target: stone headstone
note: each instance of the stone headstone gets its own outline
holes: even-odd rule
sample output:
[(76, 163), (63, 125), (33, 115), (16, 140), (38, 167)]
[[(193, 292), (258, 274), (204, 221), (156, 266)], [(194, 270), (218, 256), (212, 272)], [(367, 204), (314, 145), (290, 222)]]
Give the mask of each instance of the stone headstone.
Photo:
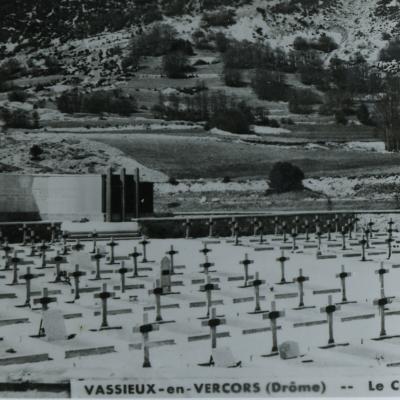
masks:
[(287, 341), (282, 343), (279, 347), (279, 351), (281, 359), (285, 359), (283, 360), (299, 357), (300, 355), (300, 351), (298, 343), (294, 341)]
[(231, 347), (218, 347), (220, 348), (216, 348), (212, 349), (212, 357), (216, 367), (228, 368), (233, 366), (236, 364), (235, 359), (230, 348)]
[(170, 287), (171, 285), (171, 278), (170, 274), (171, 270), (171, 262), (169, 257), (166, 256), (165, 255), (161, 261), (161, 286), (164, 287)]
[(65, 340), (67, 336), (66, 328), (64, 318), (61, 310), (55, 309), (50, 309), (52, 310), (47, 310), (43, 312), (43, 325), (46, 336), (49, 341)]

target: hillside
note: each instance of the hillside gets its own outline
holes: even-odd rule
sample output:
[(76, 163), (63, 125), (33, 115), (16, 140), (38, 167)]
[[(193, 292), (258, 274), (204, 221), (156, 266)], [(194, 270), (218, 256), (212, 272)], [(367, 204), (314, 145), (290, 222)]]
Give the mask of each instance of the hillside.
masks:
[(224, 9), (234, 10), (235, 16), (232, 24), (222, 28), (237, 39), (260, 40), (268, 39), (274, 44), (288, 46), (296, 35), (301, 34), (311, 37), (324, 32), (332, 34), (341, 44), (340, 53), (357, 48), (367, 55), (373, 57), (377, 49), (382, 46), (382, 34), (397, 35), (399, 27), (399, 6), (397, 0), (325, 0), (321, 1), (309, 0), (237, 0), (233, 1), (221, 0), (216, 1), (200, 0), (192, 1), (172, 0), (92, 0), (78, 1), (62, 0), (58, 1), (40, 0), (33, 2), (27, 0), (5, 1), (0, 3), (0, 42), (25, 46), (33, 45), (37, 46), (50, 45), (55, 38), (64, 41), (74, 39), (81, 39), (106, 32), (114, 32), (126, 29), (145, 29), (147, 25), (163, 20), (171, 22), (184, 34), (189, 35), (201, 25), (201, 17), (206, 13)]

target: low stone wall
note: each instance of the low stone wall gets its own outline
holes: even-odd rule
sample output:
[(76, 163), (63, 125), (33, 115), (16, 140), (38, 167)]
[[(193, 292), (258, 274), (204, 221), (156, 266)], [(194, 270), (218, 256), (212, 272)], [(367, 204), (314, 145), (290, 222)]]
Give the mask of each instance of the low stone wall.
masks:
[[(281, 224), (284, 220), (287, 225), (287, 231), (289, 234), (294, 224), (295, 218), (298, 217), (299, 221), (299, 232), (305, 231), (302, 227), (305, 221), (308, 220), (310, 227), (310, 233), (315, 231), (315, 225), (312, 221), (317, 215), (323, 225), (329, 220), (333, 223), (333, 219), (338, 216), (340, 225), (346, 223), (355, 213), (348, 212), (344, 213), (311, 212), (295, 214), (279, 213), (266, 215), (258, 214), (248, 214), (244, 215), (238, 214), (213, 216), (213, 236), (227, 237), (231, 235), (230, 223), (233, 218), (238, 222), (240, 235), (245, 236), (253, 235), (254, 229), (253, 222), (255, 218), (263, 223), (263, 234), (273, 234), (275, 229), (274, 221), (276, 217)], [(188, 216), (164, 218), (151, 218), (141, 219), (139, 222), (141, 233), (151, 238), (174, 238), (185, 237), (186, 232), (185, 221), (189, 219), (191, 223), (190, 230), (190, 236), (195, 238), (200, 237), (207, 237), (209, 233), (208, 222), (212, 216), (199, 216)]]

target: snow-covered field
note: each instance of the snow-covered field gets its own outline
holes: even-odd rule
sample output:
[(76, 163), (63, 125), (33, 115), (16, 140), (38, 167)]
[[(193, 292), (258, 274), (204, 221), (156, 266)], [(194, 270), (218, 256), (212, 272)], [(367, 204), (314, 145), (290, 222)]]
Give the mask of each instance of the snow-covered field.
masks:
[[(389, 313), (400, 310), (398, 280), (400, 257), (399, 235), (395, 232), (394, 253), (388, 261), (385, 224), (390, 216), (373, 217), (381, 231), (373, 234), (365, 263), (361, 261), (360, 230), (346, 241), (347, 250), (341, 251), (342, 237), (334, 233), (330, 242), (324, 233), (320, 252), (331, 259), (317, 259), (317, 241), (313, 233), (308, 242), (302, 233), (297, 239), (298, 248), (292, 251), (290, 238), (284, 243), (282, 235), (266, 237), (267, 242), (260, 244), (254, 238), (242, 238), (238, 246), (224, 238), (209, 240), (209, 261), (215, 264), (208, 273), (221, 287), (211, 295), (218, 315), (223, 315), (227, 322), (216, 330), (229, 336), (217, 339), (217, 346), (230, 347), (236, 360), (243, 362), (241, 368), (233, 369), (199, 367), (198, 363), (208, 362), (211, 351), (211, 340), (189, 341), (189, 337), (209, 334), (209, 328), (201, 325), (206, 313), (206, 306), (193, 307), (193, 303), (206, 301), (206, 294), (198, 289), (206, 276), (199, 265), (206, 260), (200, 251), (208, 240), (177, 239), (151, 240), (147, 250), (148, 263), (138, 263), (141, 277), (131, 278), (132, 272), (127, 272), (126, 285), (144, 285), (141, 289), (120, 290), (121, 281), (118, 264), (107, 265), (101, 260), (102, 280), (94, 281), (95, 262), (81, 264), (81, 270), (87, 273), (81, 278), (80, 287), (94, 291), (82, 293), (80, 299), (73, 302), (72, 286), (62, 283), (49, 283), (56, 277), (54, 268), (39, 269), (40, 257), (30, 257), (30, 246), (15, 245), (19, 258), (33, 262), (32, 271), (44, 275), (32, 280), (32, 291), (56, 290), (57, 302), (49, 304), (50, 310), (59, 309), (64, 314), (76, 314), (65, 320), (67, 334), (77, 334), (74, 339), (49, 341), (46, 337), (32, 338), (38, 331), (42, 313), (35, 304), (30, 308), (16, 308), (25, 302), (25, 285), (10, 286), (13, 269), (1, 271), (0, 330), (3, 340), (0, 345), (0, 364), (5, 359), (24, 355), (47, 354), (50, 360), (23, 364), (10, 364), (0, 369), (0, 381), (30, 380), (44, 382), (56, 382), (76, 378), (126, 378), (235, 377), (249, 378), (262, 371), (267, 377), (313, 376), (322, 372), (326, 376), (341, 376), (371, 374), (397, 374), (397, 368), (388, 368), (387, 364), (400, 362), (400, 337), (375, 341), (380, 332), (380, 315), (373, 301), (381, 296), (379, 278), (375, 271), (382, 265), (389, 270), (385, 277), (385, 296), (395, 296), (392, 303), (387, 306), (386, 328), (388, 336), (400, 334), (399, 315)], [(136, 346), (143, 342), (140, 334), (132, 330), (142, 323), (144, 309), (148, 312), (149, 322), (155, 322), (155, 296), (150, 292), (160, 275), (160, 262), (172, 244), (177, 251), (174, 261), (176, 274), (172, 276), (172, 293), (161, 297), (163, 323), (158, 331), (150, 332), (150, 341), (168, 340), (175, 344), (150, 349), (152, 368), (142, 370), (143, 354)], [(254, 287), (244, 285), (244, 269), (240, 262), (246, 255), (255, 262), (249, 266), (250, 276), (257, 272), (265, 282), (261, 287), (261, 310), (271, 310), (271, 301), (276, 301), (277, 310), (285, 311), (285, 316), (278, 319), (278, 342), (293, 340), (299, 343), (302, 357), (289, 360), (262, 356), (270, 353), (272, 344), (269, 320), (263, 318), (263, 314), (248, 314), (254, 310)], [(321, 350), (328, 340), (328, 324), (296, 327), (294, 324), (326, 320), (326, 315), (319, 310), (328, 303), (328, 293), (318, 294), (321, 290), (332, 290), (333, 302), (341, 302), (340, 280), (336, 277), (343, 265), (352, 275), (346, 281), (349, 304), (342, 304), (340, 310), (334, 313), (334, 335), (336, 342), (350, 344)], [(95, 296), (104, 282), (115, 295), (107, 301), (110, 314), (118, 310), (122, 314), (108, 315), (109, 326), (123, 328), (99, 331), (101, 303)], [(305, 305), (315, 308), (298, 309), (298, 285), (292, 281), (298, 276), (300, 267), (309, 279), (305, 284)], [(135, 247), (142, 249), (136, 240), (119, 242), (115, 250), (117, 257), (129, 255)], [(280, 284), (281, 271), (278, 259), (283, 248), (288, 259), (285, 266), (286, 284)], [(67, 255), (68, 263), (60, 266), (71, 273), (77, 261), (76, 250)], [(102, 348), (107, 354), (83, 356), (83, 349)], [(17, 318), (28, 319), (17, 325), (8, 325), (3, 321)], [(55, 244), (47, 255), (48, 261), (62, 245)], [(81, 350), (72, 358), (66, 358), (66, 351)], [(80, 254), (91, 251), (92, 245), (89, 241)], [(19, 266), (19, 276), (25, 272), (27, 265)], [(130, 258), (124, 266), (132, 268), (133, 264)], [(363, 216), (362, 224), (368, 221), (371, 216)], [(369, 319), (350, 319), (362, 315)], [(259, 330), (251, 335), (243, 331)], [(400, 221), (395, 215), (395, 229)], [(16, 298), (6, 298), (15, 292)]]

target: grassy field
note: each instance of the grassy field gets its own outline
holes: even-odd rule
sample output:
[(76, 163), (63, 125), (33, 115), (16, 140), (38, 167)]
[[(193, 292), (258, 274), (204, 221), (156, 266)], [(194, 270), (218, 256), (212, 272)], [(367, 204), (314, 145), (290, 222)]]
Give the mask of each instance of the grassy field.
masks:
[(400, 154), (391, 154), (338, 149), (308, 149), (296, 146), (275, 146), (260, 144), (251, 144), (236, 140), (227, 140), (218, 138), (206, 133), (202, 135), (145, 134), (123, 135), (93, 135), (93, 139), (108, 144), (121, 150), (128, 156), (153, 169), (159, 170), (169, 175), (178, 178), (220, 178), (227, 176), (234, 178), (243, 177), (259, 178), (267, 177), (273, 164), (278, 161), (289, 161), (301, 167), (308, 177), (329, 176), (350, 176), (363, 174), (398, 173), (400, 162)]

